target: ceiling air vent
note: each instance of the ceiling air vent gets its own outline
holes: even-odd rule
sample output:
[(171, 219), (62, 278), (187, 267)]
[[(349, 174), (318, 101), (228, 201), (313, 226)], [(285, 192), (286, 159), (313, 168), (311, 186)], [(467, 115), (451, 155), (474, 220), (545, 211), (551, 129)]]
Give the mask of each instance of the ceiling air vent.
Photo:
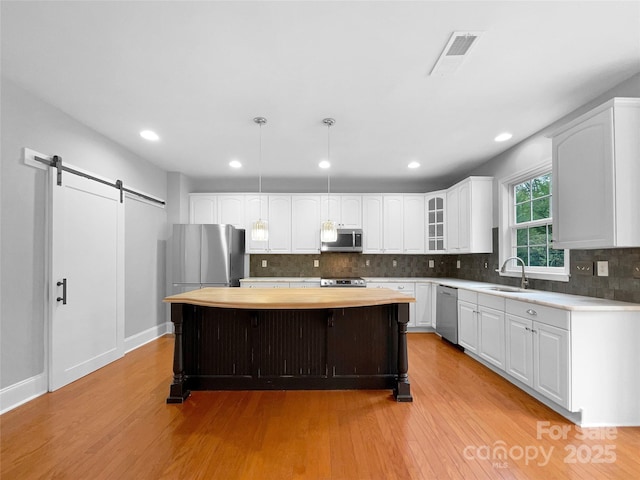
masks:
[(472, 48), (476, 43), (482, 32), (454, 32), (451, 36), (441, 55), (438, 59), (430, 73), (433, 76), (443, 76), (453, 74), (460, 66), (468, 55)]

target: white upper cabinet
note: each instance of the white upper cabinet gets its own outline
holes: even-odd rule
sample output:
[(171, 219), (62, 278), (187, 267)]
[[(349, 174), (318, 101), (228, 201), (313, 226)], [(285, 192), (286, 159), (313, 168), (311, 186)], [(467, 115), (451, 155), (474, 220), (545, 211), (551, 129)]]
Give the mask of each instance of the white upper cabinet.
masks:
[(425, 251), (428, 253), (441, 253), (445, 251), (445, 214), (446, 192), (436, 192), (425, 196), (426, 224), (426, 238)]
[(203, 194), (191, 194), (189, 197), (189, 222), (193, 224), (213, 224), (218, 222), (217, 195)]
[(340, 195), (341, 203), (340, 207), (341, 219), (340, 223), (342, 228), (362, 228), (362, 197), (358, 195)]
[[(246, 253), (312, 254), (320, 252), (320, 227), (322, 221), (333, 220), (339, 228), (363, 228), (363, 253), (410, 254), (439, 253), (478, 253), (491, 251), (492, 235), (492, 177), (470, 177), (446, 191), (435, 192), (428, 194), (367, 194), (362, 195), (344, 194), (209, 194), (195, 193), (189, 195), (189, 218), (191, 223), (223, 223), (246, 229)], [(252, 224), (260, 218), (268, 223), (269, 237), (267, 241), (252, 241), (251, 236)]]
[(404, 234), (403, 195), (383, 195), (383, 253), (404, 253)]
[(237, 228), (245, 228), (245, 204), (245, 195), (219, 195), (217, 201), (218, 223), (223, 224), (230, 224)]
[(291, 252), (297, 254), (320, 253), (321, 199), (319, 195), (294, 195), (291, 199), (291, 219), (292, 229)]
[(338, 228), (362, 228), (362, 197), (358, 195), (331, 194), (330, 196), (324, 195), (321, 196), (321, 222), (329, 219), (337, 223)]
[(553, 248), (594, 248), (635, 247), (640, 246), (640, 191), (638, 187), (640, 179), (640, 99), (615, 98), (574, 120), (552, 134), (553, 156)]
[(363, 253), (383, 253), (383, 201), (381, 195), (362, 195), (362, 216), (363, 238)]
[(268, 253), (291, 253), (291, 234), (292, 230), (291, 215), (291, 196), (287, 195), (269, 195), (269, 240)]
[(263, 195), (255, 194), (255, 195), (247, 194), (244, 202), (245, 210), (244, 216), (245, 220), (245, 249), (246, 253), (268, 253), (269, 241), (254, 241), (251, 237), (251, 232), (253, 223), (260, 219), (268, 223), (269, 219), (269, 200), (268, 195)]
[(446, 221), (447, 249), (448, 253), (492, 253), (492, 233), (493, 219), (492, 215), (493, 199), (493, 177), (469, 177), (447, 190), (446, 201), (447, 205), (445, 217)]
[(404, 245), (403, 253), (408, 254), (421, 254), (425, 253), (425, 199), (423, 194), (417, 195), (404, 195), (403, 202), (403, 247)]

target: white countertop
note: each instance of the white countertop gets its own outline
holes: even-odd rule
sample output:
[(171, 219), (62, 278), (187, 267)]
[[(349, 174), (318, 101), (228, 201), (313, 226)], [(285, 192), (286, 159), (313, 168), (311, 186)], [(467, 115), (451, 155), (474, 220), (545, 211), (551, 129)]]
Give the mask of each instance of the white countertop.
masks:
[[(530, 289), (523, 292), (510, 292), (490, 290), (491, 287), (505, 287), (505, 285), (494, 284), (482, 282), (450, 278), (418, 277), (364, 277), (367, 282), (426, 282), (445, 285), (456, 288), (460, 288), (486, 294), (496, 295), (511, 299), (568, 310), (583, 311), (640, 311), (640, 304), (576, 295)], [(320, 277), (249, 277), (240, 281), (261, 282), (320, 282)]]

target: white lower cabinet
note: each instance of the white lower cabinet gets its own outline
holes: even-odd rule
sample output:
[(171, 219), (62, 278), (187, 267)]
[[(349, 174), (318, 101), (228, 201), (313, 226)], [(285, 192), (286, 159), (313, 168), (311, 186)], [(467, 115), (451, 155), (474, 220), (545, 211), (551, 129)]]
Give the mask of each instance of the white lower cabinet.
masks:
[[(367, 288), (389, 288), (398, 292), (415, 298), (415, 282), (367, 282)], [(409, 320), (408, 327), (416, 327), (416, 303), (409, 303)]]
[(533, 348), (532, 331), (533, 323), (531, 320), (511, 315), (506, 315), (506, 372), (529, 387), (533, 387)]
[(570, 342), (569, 331), (534, 321), (532, 326), (533, 342), (533, 357), (534, 389), (565, 408), (570, 408), (569, 385), (569, 354)]
[(505, 372), (564, 408), (570, 408), (569, 382), (570, 374), (570, 352), (569, 311), (507, 299), (496, 295), (471, 292), (460, 289), (458, 304), (458, 343), (481, 360)]
[(462, 346), (467, 350), (473, 353), (477, 353), (478, 349), (478, 331), (477, 308), (477, 293), (459, 289), (458, 292), (458, 344)]
[(432, 301), (433, 294), (432, 296), (433, 285), (430, 283), (416, 283), (415, 288), (415, 296), (416, 300), (415, 309), (415, 327), (433, 327), (433, 313), (434, 305)]
[(470, 356), (491, 368), (561, 414), (582, 426), (640, 426), (640, 370), (635, 366), (640, 364), (638, 325), (640, 321), (640, 312), (633, 307), (608, 310), (584, 308), (571, 310), (510, 298), (490, 299), (491, 295), (477, 293), (478, 301), (473, 302), (473, 293), (459, 288), (459, 343)]
[(503, 370), (505, 369), (505, 312), (484, 306), (478, 306), (478, 355), (490, 363)]
[(570, 390), (570, 336), (571, 313), (566, 310), (508, 299), (505, 307), (507, 316), (506, 341), (507, 355), (506, 372), (531, 387), (537, 392), (565, 408), (570, 409), (571, 405)]
[(570, 331), (525, 318), (509, 315), (507, 317), (507, 341), (506, 345), (507, 353), (506, 372), (515, 378), (561, 406), (570, 409), (569, 387)]

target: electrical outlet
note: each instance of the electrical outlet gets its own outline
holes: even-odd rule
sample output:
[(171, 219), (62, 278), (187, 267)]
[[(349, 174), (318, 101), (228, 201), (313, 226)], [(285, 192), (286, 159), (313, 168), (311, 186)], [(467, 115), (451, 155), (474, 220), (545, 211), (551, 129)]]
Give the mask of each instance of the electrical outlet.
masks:
[(370, 261), (368, 258), (365, 263), (365, 264), (368, 268), (370, 265)]
[(392, 266), (395, 267), (397, 267), (397, 261), (395, 260), (392, 261)]
[(459, 269), (461, 268), (461, 262), (462, 261), (458, 260), (456, 262), (456, 268)]
[(434, 268), (435, 265), (434, 260), (429, 260), (428, 263), (429, 268)]
[(609, 275), (608, 268), (608, 261), (598, 261), (597, 264), (597, 275), (600, 276), (607, 276)]
[(319, 266), (319, 260), (315, 259), (313, 262), (313, 264), (314, 268), (318, 268)]
[(484, 268), (487, 269), (488, 267), (488, 262), (484, 262)]
[(578, 275), (588, 276), (592, 276), (593, 274), (593, 263), (591, 262), (576, 262), (576, 268), (575, 273)]
[(633, 278), (640, 279), (640, 263), (637, 263), (632, 266), (632, 272)]
[(262, 260), (261, 264), (262, 268), (266, 268), (267, 266), (267, 260)]

